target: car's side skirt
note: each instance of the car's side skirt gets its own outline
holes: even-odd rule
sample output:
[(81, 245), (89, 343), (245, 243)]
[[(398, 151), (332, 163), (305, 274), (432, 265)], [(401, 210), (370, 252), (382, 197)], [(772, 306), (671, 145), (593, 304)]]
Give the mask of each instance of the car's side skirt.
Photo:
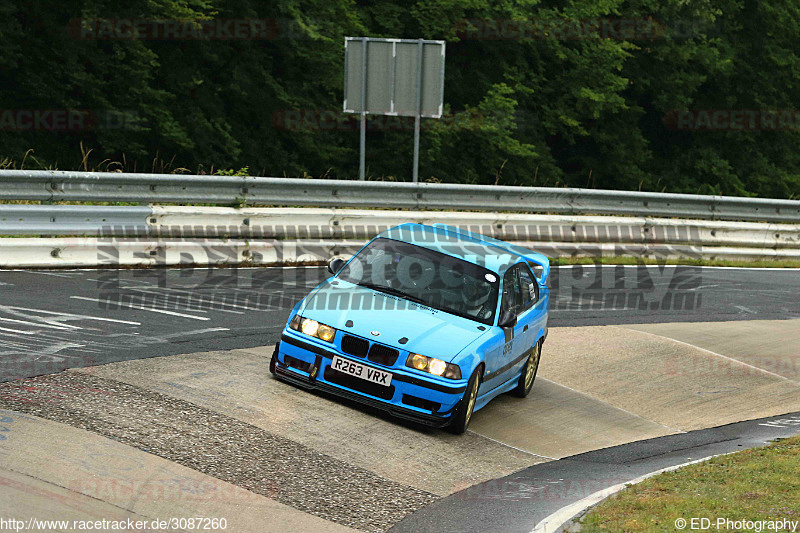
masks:
[(493, 388), (477, 398), (474, 410), (476, 411), (485, 406), (494, 398), (515, 388), (518, 382), (518, 376), (511, 376), (508, 380)]
[(484, 382), (489, 381), (495, 378), (500, 376), (511, 369), (525, 359), (530, 355), (532, 349), (530, 349), (525, 352), (510, 362), (499, 369), (489, 374), (485, 374), (483, 378)]
[[(520, 371), (515, 371), (508, 375), (506, 379), (481, 394), (477, 399), (475, 409), (476, 411), (487, 404), (494, 398), (499, 395), (513, 390), (517, 385), (520, 375), (521, 369), (517, 369)], [(483, 381), (485, 382), (499, 377), (504, 373), (508, 372), (521, 362), (527, 360), (533, 349), (533, 347), (520, 355), (508, 364), (492, 373), (484, 375)], [(537, 341), (541, 341), (541, 337)]]

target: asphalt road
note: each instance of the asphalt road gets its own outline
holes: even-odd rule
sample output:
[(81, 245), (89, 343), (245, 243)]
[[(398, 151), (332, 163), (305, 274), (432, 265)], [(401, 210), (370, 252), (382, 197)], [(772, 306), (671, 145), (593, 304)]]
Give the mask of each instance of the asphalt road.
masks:
[[(293, 305), (328, 274), (324, 267), (284, 268), (104, 270), (0, 270), (0, 381), (56, 372), (69, 368), (163, 355), (249, 347), (274, 344)], [(577, 326), (666, 322), (717, 321), (800, 318), (800, 271), (787, 269), (734, 269), (701, 267), (585, 266), (554, 267), (549, 283), (551, 290), (550, 326)]]
[(585, 453), (555, 461), (538, 464), (505, 477), (481, 483), (437, 501), (406, 517), (389, 532), (500, 531), (507, 533), (526, 533), (545, 529), (541, 522), (564, 507), (612, 486), (624, 484), (653, 472), (698, 460), (760, 446), (773, 440), (797, 435), (800, 431), (800, 412), (766, 418), (639, 441)]
[[(277, 341), (291, 307), (328, 274), (323, 267), (301, 268), (0, 271), (0, 381), (58, 372), (64, 369), (165, 355), (196, 354), (113, 365), (90, 371), (137, 380), (137, 387), (168, 386), (170, 397), (191, 391), (190, 404), (208, 398), (239, 398), (234, 405), (263, 405), (263, 387), (246, 385), (264, 378), (250, 369), (263, 371), (267, 347)], [(552, 292), (550, 325), (562, 327), (561, 363), (566, 365), (566, 356), (581, 358), (578, 348), (597, 344), (570, 340), (582, 331), (571, 326), (693, 322), (776, 320), (800, 318), (800, 271), (682, 267), (576, 266), (555, 268), (549, 284)], [(644, 440), (535, 465), (455, 493), (409, 515), (394, 527), (398, 530), (528, 531), (551, 513), (600, 490), (688, 460), (758, 445), (772, 438), (797, 433), (800, 416), (794, 414), (786, 425), (762, 420)], [(585, 412), (618, 431), (620, 420), (638, 419), (628, 404), (619, 407), (620, 398), (604, 398), (608, 405), (572, 382), (568, 372), (557, 383), (543, 380), (527, 408), (543, 410), (536, 423), (557, 420), (557, 427), (574, 428)], [(465, 445), (464, 437), (450, 440), (448, 434), (415, 432), (331, 402), (324, 416), (336, 413), (356, 429), (344, 424), (347, 436), (338, 447), (346, 449), (352, 434), (385, 436), (387, 448), (376, 447), (377, 453), (396, 454), (395, 443), (411, 438), (426, 442), (419, 449)], [(313, 448), (318, 430), (305, 432), (293, 420), (314, 420), (320, 411), (319, 399), (271, 382), (269, 411), (278, 421), (265, 429)], [(649, 378), (661, 384), (667, 376), (675, 392), (703, 389), (703, 379), (728, 380), (728, 367), (711, 367), (710, 374), (677, 379), (663, 361), (637, 344), (625, 348), (649, 365)], [(481, 411), (467, 437), (508, 454), (537, 455), (510, 444), (492, 427), (483, 427), (486, 438), (481, 435)], [(594, 342), (621, 343), (631, 335), (630, 327), (594, 332)], [(656, 334), (647, 342), (669, 342), (671, 361), (695, 361), (680, 350), (690, 350)], [(515, 404), (510, 415), (500, 399), (491, 407), (495, 415), (511, 416), (522, 410)], [(714, 398), (699, 398), (709, 411), (737, 391), (714, 390), (727, 395), (714, 405)], [(5, 387), (20, 387), (28, 394), (37, 394), (41, 387), (6, 382)], [(744, 365), (757, 373), (745, 375), (747, 383), (765, 379), (756, 367)], [(156, 364), (152, 375), (125, 366)], [(578, 437), (568, 432), (551, 431), (556, 439), (570, 441)], [(633, 359), (608, 357), (604, 362), (610, 368)], [(731, 358), (709, 352), (700, 359), (720, 358), (739, 368)], [(773, 374), (782, 395), (789, 379)], [(94, 388), (58, 388), (59, 401), (64, 400), (64, 390), (94, 390)], [(71, 372), (46, 379), (80, 379)], [(254, 347), (252, 351), (196, 353)], [(688, 366), (694, 374), (709, 370), (696, 364)], [(519, 431), (543, 431), (514, 423)], [(169, 376), (170, 384), (158, 384), (161, 374)], [(230, 375), (204, 370), (223, 367)], [(6, 406), (18, 410), (30, 404), (23, 403)], [(464, 457), (454, 449), (445, 456)], [(557, 406), (548, 419), (547, 405)], [(127, 413), (134, 401), (117, 411)], [(710, 327), (706, 324), (691, 324), (690, 328)], [(218, 357), (231, 357), (221, 366)], [(348, 457), (366, 453), (360, 448)], [(195, 387), (173, 388), (193, 382)], [(224, 411), (225, 401), (213, 409)], [(502, 475), (519, 467), (492, 474)], [(238, 429), (229, 438), (239, 438)], [(261, 424), (272, 418), (261, 416)], [(599, 447), (597, 439), (587, 441)]]

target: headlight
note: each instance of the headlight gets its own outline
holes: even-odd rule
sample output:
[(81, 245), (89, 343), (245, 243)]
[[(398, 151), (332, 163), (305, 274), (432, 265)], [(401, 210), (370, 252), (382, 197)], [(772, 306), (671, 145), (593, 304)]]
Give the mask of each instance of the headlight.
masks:
[(448, 363), (438, 359), (424, 356), (419, 354), (410, 353), (406, 362), (406, 366), (438, 376), (443, 376), (450, 379), (461, 379), (461, 374), (460, 367), (456, 365)]
[(418, 370), (425, 370), (428, 364), (428, 358), (424, 356), (417, 354), (411, 354), (407, 362), (407, 365), (417, 369)]
[(335, 329), (323, 324), (319, 324), (317, 329), (316, 336), (323, 340), (328, 342), (332, 342), (334, 338), (335, 334)]
[(430, 359), (428, 363), (428, 371), (434, 375), (441, 376), (445, 372), (446, 368), (446, 363), (438, 359)]
[(301, 323), (301, 330), (304, 334), (312, 336), (316, 336), (319, 328), (319, 322), (309, 319), (303, 319)]
[(311, 319), (301, 317), (300, 315), (295, 315), (289, 323), (289, 327), (294, 330), (299, 331), (307, 335), (318, 338), (327, 342), (333, 342), (335, 336), (336, 330), (328, 325), (323, 324)]

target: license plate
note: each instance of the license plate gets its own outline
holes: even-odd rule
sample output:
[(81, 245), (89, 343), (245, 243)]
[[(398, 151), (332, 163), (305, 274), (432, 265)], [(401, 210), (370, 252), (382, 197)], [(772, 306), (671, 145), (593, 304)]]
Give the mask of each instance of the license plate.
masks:
[(391, 373), (372, 368), (372, 367), (337, 356), (334, 356), (330, 367), (340, 372), (378, 384), (383, 385), (388, 387), (391, 383), (392, 377)]

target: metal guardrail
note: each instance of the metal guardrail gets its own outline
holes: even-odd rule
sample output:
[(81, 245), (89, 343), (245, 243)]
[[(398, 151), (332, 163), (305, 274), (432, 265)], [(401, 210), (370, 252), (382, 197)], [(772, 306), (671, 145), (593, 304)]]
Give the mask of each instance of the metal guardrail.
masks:
[(0, 205), (0, 235), (12, 235), (16, 236), (31, 235), (97, 235), (112, 227), (126, 227), (130, 233), (146, 234), (150, 231), (147, 226), (148, 218), (154, 211), (149, 207), (84, 206), (72, 205)]
[(258, 177), (210, 176), (49, 171), (0, 170), (0, 200), (35, 200), (49, 202), (63, 201), (207, 204), (225, 205), (246, 203), (252, 205), (411, 209), (537, 213), (594, 214), (672, 217), (678, 218), (772, 222), (800, 222), (800, 200), (790, 200), (586, 189), (499, 186), (453, 184), (352, 181)]
[[(50, 267), (95, 267), (197, 265), (289, 265), (309, 262), (318, 263), (327, 262), (333, 257), (351, 256), (363, 246), (363, 240), (257, 241), (211, 239), (188, 241), (184, 240), (95, 238), (17, 238), (13, 239), (0, 239), (0, 268)], [(629, 257), (668, 260), (700, 259), (753, 261), (782, 260), (800, 261), (800, 249), (778, 249), (656, 244), (572, 243), (539, 243), (533, 248), (551, 258), (586, 257), (590, 258), (613, 257)], [(532, 243), (518, 242), (521, 246), (530, 247)]]
[(800, 249), (800, 224), (785, 224), (636, 217), (433, 211), (363, 210), (320, 208), (241, 208), (194, 206), (177, 206), (119, 207), (101, 206), (0, 204), (0, 235), (17, 236), (58, 236), (143, 237), (185, 240), (215, 238), (263, 240), (268, 239), (290, 240), (305, 239), (342, 240), (367, 240), (386, 229), (407, 222), (428, 224), (443, 223), (467, 229), (503, 240), (542, 243), (566, 242), (579, 243), (656, 244), (745, 247), (770, 249), (789, 248)]

